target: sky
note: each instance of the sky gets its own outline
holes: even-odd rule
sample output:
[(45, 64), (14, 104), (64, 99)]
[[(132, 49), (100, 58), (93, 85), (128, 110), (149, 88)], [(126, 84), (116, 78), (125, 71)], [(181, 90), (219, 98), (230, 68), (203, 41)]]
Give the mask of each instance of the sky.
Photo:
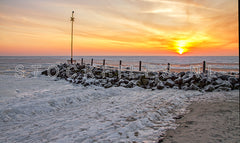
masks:
[(68, 56), (71, 52), (71, 23), (70, 18), (73, 10), (75, 11), (74, 15), (75, 19), (74, 24), (73, 52), (75, 56), (172, 56), (239, 56), (238, 13), (238, 0), (66, 0), (0, 0), (0, 56)]

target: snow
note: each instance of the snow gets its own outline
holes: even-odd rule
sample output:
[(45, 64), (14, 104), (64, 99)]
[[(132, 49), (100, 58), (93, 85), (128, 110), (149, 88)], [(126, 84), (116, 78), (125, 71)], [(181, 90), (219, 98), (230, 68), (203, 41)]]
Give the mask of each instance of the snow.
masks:
[(177, 127), (173, 118), (178, 115), (183, 114), (193, 98), (200, 97), (203, 93), (196, 91), (188, 91), (171, 89), (159, 90), (149, 90), (137, 87), (133, 88), (114, 87), (106, 89), (101, 87), (92, 86), (88, 87), (84, 87), (80, 85), (71, 84), (63, 80), (57, 80), (44, 76), (28, 78), (17, 78), (13, 76), (0, 75), (0, 142), (60, 142), (81, 142), (85, 143), (90, 142), (127, 142), (131, 141), (142, 142), (156, 142), (161, 134), (162, 134), (168, 129), (173, 129)]

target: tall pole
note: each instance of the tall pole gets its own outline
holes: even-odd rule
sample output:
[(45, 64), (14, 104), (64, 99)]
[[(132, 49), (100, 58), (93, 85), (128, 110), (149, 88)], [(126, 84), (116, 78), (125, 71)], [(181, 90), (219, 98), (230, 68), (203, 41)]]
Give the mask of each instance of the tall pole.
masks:
[(72, 11), (72, 16), (70, 21), (72, 22), (71, 25), (72, 23), (71, 28), (71, 65), (73, 62), (73, 28), (74, 16), (73, 18), (74, 11)]

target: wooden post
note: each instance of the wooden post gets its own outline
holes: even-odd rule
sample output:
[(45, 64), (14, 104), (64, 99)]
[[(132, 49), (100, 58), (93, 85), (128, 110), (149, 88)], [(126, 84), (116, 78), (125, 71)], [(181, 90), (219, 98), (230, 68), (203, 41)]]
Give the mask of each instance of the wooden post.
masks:
[(81, 58), (81, 65), (83, 65), (83, 58)]
[(167, 70), (169, 73), (170, 71), (170, 63), (168, 63)]
[(121, 70), (122, 62), (120, 59), (119, 66), (119, 70)]
[(207, 62), (203, 61), (203, 73), (206, 73), (206, 63)]
[(103, 66), (105, 66), (105, 59), (103, 59)]
[(93, 57), (91, 60), (91, 66), (93, 66)]
[(139, 61), (139, 71), (141, 71), (141, 69), (142, 61)]

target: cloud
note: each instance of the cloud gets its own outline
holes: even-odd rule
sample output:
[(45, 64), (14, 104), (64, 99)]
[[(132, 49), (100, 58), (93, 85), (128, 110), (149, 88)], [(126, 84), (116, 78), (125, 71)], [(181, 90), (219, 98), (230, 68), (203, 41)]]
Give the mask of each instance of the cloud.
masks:
[[(0, 2), (0, 23), (2, 31), (0, 37), (5, 36), (2, 34), (9, 34), (17, 36), (22, 35), (28, 37), (40, 37), (47, 34), (53, 37), (67, 37), (70, 33), (70, 23), (69, 19), (71, 15), (71, 11), (75, 9), (74, 33), (79, 44), (84, 40), (85, 47), (94, 42), (96, 46), (98, 45), (109, 47), (130, 47), (134, 48), (141, 47), (148, 49), (154, 48), (158, 48), (164, 51), (172, 48), (176, 40), (185, 40), (189, 39), (195, 41), (194, 47), (209, 47), (220, 46), (227, 47), (235, 42), (238, 43), (238, 9), (237, 7), (238, 1), (220, 0), (131, 0), (70, 0), (66, 1), (62, 0), (45, 0), (41, 1), (23, 0), (4, 0)], [(206, 37), (205, 41), (200, 39)]]

